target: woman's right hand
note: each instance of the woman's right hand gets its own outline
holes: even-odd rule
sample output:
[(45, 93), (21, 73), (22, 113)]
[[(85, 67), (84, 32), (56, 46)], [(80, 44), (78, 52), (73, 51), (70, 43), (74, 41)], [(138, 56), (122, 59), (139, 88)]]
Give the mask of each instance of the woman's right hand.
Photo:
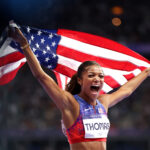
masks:
[(19, 28), (13, 27), (9, 27), (8, 32), (8, 36), (10, 37), (15, 41), (19, 43), (21, 47), (26, 47), (24, 46), (28, 45), (28, 41), (27, 40)]

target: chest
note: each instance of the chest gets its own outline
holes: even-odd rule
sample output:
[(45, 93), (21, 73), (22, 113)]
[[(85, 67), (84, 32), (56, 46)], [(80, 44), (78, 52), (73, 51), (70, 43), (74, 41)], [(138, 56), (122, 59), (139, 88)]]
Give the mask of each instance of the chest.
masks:
[(107, 117), (106, 111), (105, 111), (104, 107), (103, 107), (100, 105), (98, 105), (94, 107), (90, 105), (91, 106), (87, 105), (82, 105), (80, 108), (80, 114), (82, 117), (83, 124), (85, 132), (85, 138), (98, 138), (107, 137), (108, 131), (110, 127), (110, 123)]
[(103, 106), (102, 105), (98, 105), (94, 106), (86, 104), (80, 104), (80, 113), (82, 117), (82, 118), (86, 119), (86, 118), (90, 119), (95, 118), (102, 118), (102, 116), (107, 116), (106, 112)]

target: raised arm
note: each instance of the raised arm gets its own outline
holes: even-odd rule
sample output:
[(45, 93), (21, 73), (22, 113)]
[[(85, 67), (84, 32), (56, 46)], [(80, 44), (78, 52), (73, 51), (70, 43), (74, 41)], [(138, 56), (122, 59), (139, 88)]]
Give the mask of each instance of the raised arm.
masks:
[(27, 60), (27, 62), (34, 76), (40, 83), (44, 88), (53, 101), (55, 102), (58, 108), (62, 111), (65, 109), (63, 108), (72, 108), (71, 103), (72, 98), (73, 100), (73, 96), (69, 93), (59, 88), (58, 86), (52, 78), (45, 73), (41, 67), (40, 63), (39, 62), (34, 54), (30, 48), (30, 47), (27, 40), (19, 29), (16, 28), (15, 30), (10, 29), (10, 35), (15, 41), (19, 43)]
[(146, 69), (140, 73), (140, 74), (133, 78), (122, 86), (116, 91), (110, 94), (107, 94), (101, 97), (100, 98), (102, 102), (105, 106), (107, 108), (108, 108), (116, 104), (133, 93), (140, 84), (149, 76), (150, 76), (150, 68), (148, 68)]

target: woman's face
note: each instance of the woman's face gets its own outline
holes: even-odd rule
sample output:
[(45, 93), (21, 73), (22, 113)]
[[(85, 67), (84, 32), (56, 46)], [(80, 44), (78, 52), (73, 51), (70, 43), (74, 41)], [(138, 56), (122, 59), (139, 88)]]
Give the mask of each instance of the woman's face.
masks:
[(81, 93), (80, 93), (83, 97), (87, 97), (93, 100), (97, 98), (99, 95), (99, 93), (103, 86), (104, 80), (104, 74), (100, 66), (96, 65), (91, 65), (93, 66), (88, 66), (82, 74), (82, 76), (79, 80), (78, 78), (78, 82), (81, 86)]

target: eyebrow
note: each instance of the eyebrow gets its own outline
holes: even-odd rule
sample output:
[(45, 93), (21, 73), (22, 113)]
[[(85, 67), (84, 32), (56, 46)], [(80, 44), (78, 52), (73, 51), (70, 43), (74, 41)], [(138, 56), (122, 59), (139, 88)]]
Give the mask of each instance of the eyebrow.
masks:
[[(85, 68), (83, 72), (92, 72), (94, 71), (90, 71), (89, 68)], [(100, 75), (101, 74), (105, 76), (104, 72), (101, 68), (100, 71), (101, 71)]]
[[(90, 71), (86, 71), (89, 73), (94, 73), (96, 72)], [(98, 74), (105, 75), (103, 74), (105, 73), (101, 72)]]

